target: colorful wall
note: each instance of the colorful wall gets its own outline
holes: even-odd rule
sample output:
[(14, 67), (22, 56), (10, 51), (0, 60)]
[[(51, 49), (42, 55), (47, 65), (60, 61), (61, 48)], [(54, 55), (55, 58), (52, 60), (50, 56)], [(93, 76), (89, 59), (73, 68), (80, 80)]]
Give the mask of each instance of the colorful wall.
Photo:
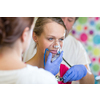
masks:
[[(100, 75), (100, 17), (80, 17), (76, 22), (72, 30), (71, 34), (80, 41), (81, 41), (81, 42), (85, 48), (90, 58), (91, 62), (90, 66), (91, 70), (95, 77)], [(98, 82), (99, 84), (99, 82), (95, 80), (96, 85)]]

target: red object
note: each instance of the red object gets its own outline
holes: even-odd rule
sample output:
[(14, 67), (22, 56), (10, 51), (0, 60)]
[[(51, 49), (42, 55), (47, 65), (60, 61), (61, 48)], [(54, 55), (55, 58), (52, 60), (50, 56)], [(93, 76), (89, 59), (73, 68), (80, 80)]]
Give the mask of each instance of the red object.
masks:
[(99, 17), (94, 18), (97, 20), (99, 20)]
[(86, 33), (82, 33), (80, 36), (80, 38), (82, 42), (86, 42), (88, 39), (88, 37)]
[(100, 57), (99, 59), (99, 64), (100, 62)]
[[(63, 76), (68, 70), (69, 69), (66, 65), (62, 64), (60, 66), (60, 77), (64, 77)], [(71, 84), (71, 82), (69, 82), (65, 83), (61, 81), (62, 82), (58, 82), (58, 84)]]
[(85, 26), (84, 29), (87, 30), (87, 26)]
[(96, 58), (92, 58), (92, 62), (95, 62), (96, 60)]

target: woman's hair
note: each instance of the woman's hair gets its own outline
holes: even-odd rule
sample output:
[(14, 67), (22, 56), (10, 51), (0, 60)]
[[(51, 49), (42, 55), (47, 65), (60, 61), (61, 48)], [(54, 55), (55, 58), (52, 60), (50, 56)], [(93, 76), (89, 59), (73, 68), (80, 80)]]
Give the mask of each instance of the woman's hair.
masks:
[(78, 20), (79, 17), (75, 17), (75, 21)]
[(8, 45), (12, 45), (22, 34), (25, 28), (27, 27), (31, 28), (31, 26), (33, 22), (34, 18), (32, 17), (0, 17), (0, 46)]
[(64, 23), (60, 17), (38, 17), (38, 18), (35, 25), (34, 30), (35, 34), (38, 36), (40, 36), (43, 31), (44, 25), (53, 21), (61, 25), (65, 28), (66, 32), (66, 36), (67, 35), (67, 31), (66, 27)]

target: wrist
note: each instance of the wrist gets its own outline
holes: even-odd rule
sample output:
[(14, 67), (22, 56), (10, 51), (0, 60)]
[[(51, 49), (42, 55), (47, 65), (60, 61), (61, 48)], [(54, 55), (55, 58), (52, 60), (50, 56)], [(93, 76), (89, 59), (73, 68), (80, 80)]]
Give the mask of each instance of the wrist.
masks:
[(87, 69), (83, 64), (83, 69), (84, 73), (83, 77), (85, 77), (87, 74)]

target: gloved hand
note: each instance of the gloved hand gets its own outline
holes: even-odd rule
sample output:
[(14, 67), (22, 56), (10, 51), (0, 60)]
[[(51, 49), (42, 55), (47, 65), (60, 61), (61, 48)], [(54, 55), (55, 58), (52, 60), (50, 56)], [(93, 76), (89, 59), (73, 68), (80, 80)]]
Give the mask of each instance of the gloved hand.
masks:
[(49, 53), (49, 55), (47, 61), (45, 65), (45, 70), (49, 71), (50, 72), (54, 75), (56, 75), (58, 73), (60, 69), (60, 65), (63, 59), (62, 60), (63, 54), (63, 50), (60, 55), (55, 61), (51, 62), (52, 57), (52, 53)]
[(74, 81), (79, 80), (84, 77), (86, 76), (87, 72), (87, 70), (85, 66), (83, 65), (75, 65), (73, 66), (65, 73), (63, 77), (64, 81), (64, 83)]

